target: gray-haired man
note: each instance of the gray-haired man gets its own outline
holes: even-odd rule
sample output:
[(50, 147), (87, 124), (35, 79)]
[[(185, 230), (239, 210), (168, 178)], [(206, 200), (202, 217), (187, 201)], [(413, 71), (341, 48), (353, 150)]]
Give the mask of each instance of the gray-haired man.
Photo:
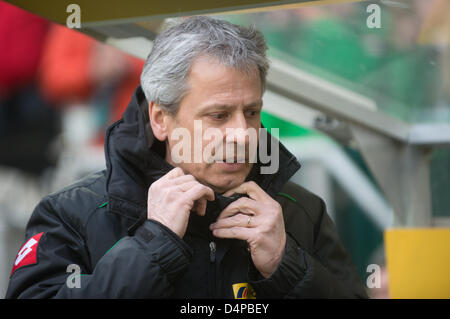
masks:
[[(366, 297), (365, 291), (327, 213), (323, 200), (287, 180), (301, 167), (295, 157), (272, 137), (262, 139), (261, 120), (262, 99), (268, 65), (264, 38), (258, 31), (208, 17), (192, 17), (163, 32), (156, 40), (142, 72), (141, 83), (121, 120), (109, 127), (106, 134), (105, 151), (107, 168), (43, 199), (34, 211), (27, 228), (25, 244), (19, 253), (14, 265), (7, 297), (43, 297), (160, 298), (164, 297), (267, 298)], [(254, 150), (266, 149), (277, 163), (277, 171), (268, 175), (262, 170), (266, 164)], [(80, 276), (69, 276), (68, 266), (76, 264), (79, 268)]]

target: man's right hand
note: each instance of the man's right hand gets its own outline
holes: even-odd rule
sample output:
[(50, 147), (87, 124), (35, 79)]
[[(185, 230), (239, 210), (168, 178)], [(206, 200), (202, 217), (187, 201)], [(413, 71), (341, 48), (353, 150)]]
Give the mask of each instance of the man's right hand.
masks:
[(147, 215), (148, 219), (156, 220), (170, 229), (182, 238), (186, 230), (191, 210), (195, 209), (199, 215), (203, 216), (206, 211), (207, 200), (214, 201), (214, 193), (212, 189), (200, 183), (191, 175), (185, 175), (181, 168), (176, 167), (151, 185), (148, 191), (148, 198)]

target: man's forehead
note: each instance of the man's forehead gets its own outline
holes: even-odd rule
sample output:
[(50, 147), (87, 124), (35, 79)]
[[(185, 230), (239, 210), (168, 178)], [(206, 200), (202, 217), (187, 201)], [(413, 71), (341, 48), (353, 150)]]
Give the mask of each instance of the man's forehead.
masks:
[(195, 62), (188, 77), (188, 88), (187, 93), (183, 98), (180, 107), (187, 103), (189, 111), (204, 112), (208, 110), (219, 110), (239, 108), (259, 107), (262, 106), (262, 94), (260, 78), (257, 73), (248, 73), (222, 64), (218, 59), (205, 57)]

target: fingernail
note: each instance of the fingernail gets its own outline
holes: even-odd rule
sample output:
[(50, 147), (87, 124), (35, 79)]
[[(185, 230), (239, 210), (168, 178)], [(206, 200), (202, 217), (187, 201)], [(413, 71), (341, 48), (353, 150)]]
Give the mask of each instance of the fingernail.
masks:
[(214, 229), (215, 223), (211, 223), (213, 224), (210, 224), (209, 229), (212, 230)]

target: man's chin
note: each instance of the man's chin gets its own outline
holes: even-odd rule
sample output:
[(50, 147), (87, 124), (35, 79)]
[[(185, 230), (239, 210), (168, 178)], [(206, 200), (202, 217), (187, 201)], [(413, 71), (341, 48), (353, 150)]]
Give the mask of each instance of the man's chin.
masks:
[(227, 178), (219, 177), (221, 178), (212, 179), (212, 178), (208, 181), (204, 183), (206, 185), (212, 188), (216, 193), (221, 194), (225, 193), (225, 192), (238, 186), (244, 182), (246, 177), (238, 176), (234, 178), (230, 176), (225, 177)]
[[(225, 192), (238, 186), (244, 182), (251, 169), (251, 165), (243, 163), (214, 163), (205, 170), (202, 171), (201, 174), (195, 173), (195, 170), (192, 170), (191, 174), (201, 183), (209, 187), (219, 194), (225, 193)], [(190, 170), (186, 170), (186, 172), (190, 172)]]
[(250, 165), (243, 163), (216, 163), (216, 168), (220, 168), (218, 173), (208, 177), (211, 187), (216, 192), (220, 194), (224, 193), (242, 184), (245, 180), (251, 169)]

